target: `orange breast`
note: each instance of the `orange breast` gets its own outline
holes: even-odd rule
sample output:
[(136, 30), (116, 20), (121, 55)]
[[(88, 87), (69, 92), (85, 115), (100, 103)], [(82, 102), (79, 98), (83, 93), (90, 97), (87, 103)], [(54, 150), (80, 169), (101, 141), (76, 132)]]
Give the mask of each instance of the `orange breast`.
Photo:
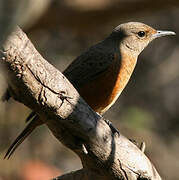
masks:
[(122, 61), (120, 60), (118, 55), (116, 55), (111, 65), (108, 69), (97, 77), (92, 81), (86, 84), (86, 85), (79, 89), (79, 91), (81, 95), (85, 100), (93, 109), (95, 111), (101, 114), (108, 110), (117, 99), (122, 91), (126, 85), (132, 73), (136, 63), (136, 61), (131, 58), (126, 59), (125, 57), (122, 57)]

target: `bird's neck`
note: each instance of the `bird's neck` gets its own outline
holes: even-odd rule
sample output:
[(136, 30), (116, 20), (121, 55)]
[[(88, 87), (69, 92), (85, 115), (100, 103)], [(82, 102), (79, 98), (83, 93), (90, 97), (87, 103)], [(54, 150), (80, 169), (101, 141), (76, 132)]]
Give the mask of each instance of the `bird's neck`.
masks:
[(127, 46), (125, 45), (124, 40), (121, 36), (121, 39), (120, 37), (116, 38), (115, 36), (113, 37), (112, 35), (105, 39), (105, 42), (108, 46), (105, 47), (111, 47), (109, 48), (110, 50), (113, 46), (112, 51), (114, 51), (115, 56), (119, 56), (114, 58), (115, 60), (116, 61), (112, 64), (115, 65), (114, 69), (117, 69), (113, 71), (118, 73), (118, 77), (117, 79), (121, 82), (120, 83), (116, 83), (120, 85), (121, 93), (123, 89), (124, 89), (128, 82), (132, 74), (137, 62), (138, 54), (139, 56), (138, 52), (131, 49)]
[(121, 89), (123, 90), (127, 84), (133, 72), (136, 65), (138, 56), (137, 54), (132, 52), (132, 51), (122, 47), (120, 47), (121, 62), (120, 67), (120, 71), (118, 75), (121, 80), (121, 82), (124, 82), (120, 85), (122, 86)]

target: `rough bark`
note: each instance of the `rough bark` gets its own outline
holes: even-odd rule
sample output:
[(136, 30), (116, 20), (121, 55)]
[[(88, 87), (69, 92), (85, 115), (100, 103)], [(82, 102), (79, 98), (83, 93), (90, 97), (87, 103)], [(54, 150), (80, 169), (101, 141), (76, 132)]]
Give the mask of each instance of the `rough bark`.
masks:
[(157, 180), (161, 179), (153, 165), (141, 150), (135, 145), (121, 134), (112, 132), (110, 128), (103, 118), (94, 112), (79, 95), (78, 93), (64, 75), (49, 63), (41, 56), (21, 29), (17, 27), (15, 31), (10, 35), (4, 46), (4, 49), (0, 56), (1, 62), (4, 66), (6, 74), (5, 73), (13, 98), (27, 106), (33, 110), (35, 110), (57, 139), (73, 151), (80, 157), (84, 169), (56, 178), (59, 179), (81, 179), (89, 180), (93, 179), (97, 180), (118, 179), (128, 179), (132, 180), (137, 179), (148, 179)]

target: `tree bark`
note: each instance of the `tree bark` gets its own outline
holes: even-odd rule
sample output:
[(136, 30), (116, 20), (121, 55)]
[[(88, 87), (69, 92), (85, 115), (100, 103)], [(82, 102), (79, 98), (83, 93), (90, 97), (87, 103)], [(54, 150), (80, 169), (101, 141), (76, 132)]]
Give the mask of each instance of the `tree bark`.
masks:
[(65, 76), (49, 63), (41, 56), (27, 37), (19, 27), (10, 35), (4, 46), (4, 50), (0, 53), (1, 62), (4, 66), (5, 70), (5, 75), (12, 94), (13, 98), (27, 106), (36, 112), (51, 131), (56, 138), (66, 146), (72, 150), (80, 157), (83, 167), (84, 168), (66, 175), (56, 178), (60, 180), (71, 179), (87, 180), (96, 179), (94, 180), (123, 179), (131, 180), (138, 179), (145, 179), (160, 180), (161, 178), (152, 164), (142, 151), (135, 145), (121, 134), (113, 132), (103, 118), (94, 112), (81, 97)]

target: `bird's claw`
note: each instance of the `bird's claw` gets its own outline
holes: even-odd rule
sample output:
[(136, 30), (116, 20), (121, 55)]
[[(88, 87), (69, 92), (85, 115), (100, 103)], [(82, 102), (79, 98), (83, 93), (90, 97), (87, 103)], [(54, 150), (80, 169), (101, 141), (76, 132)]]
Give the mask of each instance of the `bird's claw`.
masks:
[(119, 130), (114, 127), (111, 122), (112, 121), (110, 121), (106, 119), (105, 120), (105, 121), (109, 126), (112, 132), (115, 133), (120, 134)]

